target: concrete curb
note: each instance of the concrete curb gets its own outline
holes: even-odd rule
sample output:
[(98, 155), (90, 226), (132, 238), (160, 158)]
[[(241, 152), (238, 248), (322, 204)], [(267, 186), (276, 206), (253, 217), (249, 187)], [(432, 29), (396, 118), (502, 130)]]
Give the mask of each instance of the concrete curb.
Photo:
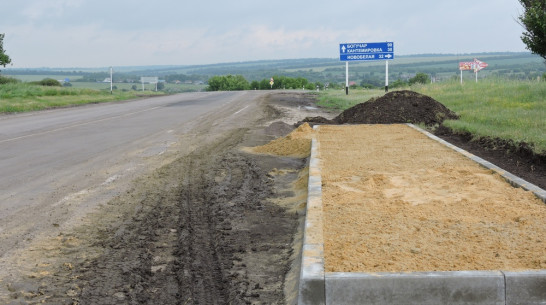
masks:
[[(319, 142), (313, 138), (309, 168), (309, 187), (299, 288), (298, 304), (406, 304), (410, 305), (445, 304), (486, 304), (505, 305), (528, 304), (533, 305), (546, 304), (546, 270), (537, 270), (516, 272), (500, 271), (467, 271), (433, 272), (383, 273), (341, 273), (324, 271), (324, 251), (322, 207), (322, 188), (319, 153)], [(482, 165), (499, 173), (513, 185), (531, 191), (546, 203), (546, 191), (507, 172), (488, 162), (436, 137), (412, 124), (407, 125), (423, 133), (429, 137), (461, 153)]]
[(505, 305), (504, 279), (502, 273), (497, 271), (458, 271), (454, 272), (421, 272), (399, 273), (326, 273), (326, 292), (327, 304), (418, 304), (425, 305), (448, 304), (492, 304)]
[(325, 304), (325, 289), (323, 228), (322, 215), (322, 186), (320, 170), (320, 166), (318, 156), (319, 144), (317, 140), (313, 138), (309, 166), (308, 195), (307, 201), (303, 247), (299, 289), (298, 304)]

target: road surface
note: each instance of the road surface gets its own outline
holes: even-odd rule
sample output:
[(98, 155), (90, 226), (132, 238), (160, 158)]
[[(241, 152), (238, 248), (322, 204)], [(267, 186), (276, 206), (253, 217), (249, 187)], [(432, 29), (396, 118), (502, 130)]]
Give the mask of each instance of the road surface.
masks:
[[(16, 115), (0, 116), (0, 203), (0, 256), (20, 246), (45, 230), (62, 225), (76, 214), (82, 214), (95, 205), (80, 199), (91, 196), (109, 197), (120, 191), (107, 186), (124, 177), (135, 177), (154, 156), (163, 154), (205, 116), (215, 113), (234, 118), (255, 107), (253, 100), (261, 93), (247, 92), (217, 92), (213, 93), (192, 93), (150, 98), (133, 101), (95, 105)], [(69, 211), (63, 209), (61, 214), (54, 207), (71, 205)]]
[(294, 304), (297, 295), (298, 259), (302, 235), (296, 233), (301, 226), (305, 196), (295, 189), (295, 182), (305, 165), (305, 159), (283, 158), (245, 153), (239, 148), (264, 144), (290, 130), (292, 124), (306, 116), (317, 116), (312, 107), (315, 96), (292, 92), (246, 92), (193, 93), (24, 114), (0, 116), (0, 275), (0, 304), (221, 304)]

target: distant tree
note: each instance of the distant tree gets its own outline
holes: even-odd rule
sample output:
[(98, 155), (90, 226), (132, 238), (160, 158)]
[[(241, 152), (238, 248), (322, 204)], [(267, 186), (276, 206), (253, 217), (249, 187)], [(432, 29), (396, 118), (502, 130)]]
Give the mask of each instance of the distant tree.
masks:
[(249, 84), (247, 80), (241, 75), (229, 75), (225, 76), (214, 76), (210, 78), (208, 82), (209, 86), (208, 87), (208, 91), (228, 91), (241, 90), (245, 90), (249, 88)]
[(257, 81), (255, 80), (251, 82), (250, 85), (250, 89), (252, 90), (256, 89), (260, 89), (260, 83)]
[(5, 66), (10, 63), (11, 63), (11, 59), (10, 58), (5, 52), (3, 48), (3, 40), (5, 36), (6, 35), (2, 33), (1, 35), (0, 33), (0, 66), (6, 67)]
[(270, 87), (269, 80), (267, 79), (262, 79), (262, 81), (260, 81), (259, 89), (262, 90), (266, 90), (270, 89)]
[(316, 88), (314, 84), (312, 83), (308, 83), (304, 86), (306, 90), (316, 90)]
[(519, 0), (524, 10), (523, 14), (518, 18), (520, 23), (526, 31), (521, 36), (522, 41), (527, 45), (527, 49), (540, 56), (546, 60), (546, 1), (542, 0)]
[(397, 80), (390, 84), (390, 87), (394, 89), (394, 88), (398, 88), (403, 87), (408, 85), (409, 84), (405, 81), (399, 78)]
[(165, 84), (164, 82), (160, 82), (158, 83), (157, 84), (157, 90), (163, 90), (165, 88)]
[(430, 77), (425, 73), (417, 73), (414, 77), (409, 79), (409, 85), (412, 85), (417, 83), (424, 84), (430, 83)]
[(57, 86), (59, 87), (63, 85), (57, 80), (50, 78), (45, 78), (40, 81), (32, 82), (30, 83), (32, 84), (44, 86)]
[(364, 80), (360, 83), (360, 86), (366, 89), (372, 89), (376, 88), (376, 86), (372, 84), (368, 83)]

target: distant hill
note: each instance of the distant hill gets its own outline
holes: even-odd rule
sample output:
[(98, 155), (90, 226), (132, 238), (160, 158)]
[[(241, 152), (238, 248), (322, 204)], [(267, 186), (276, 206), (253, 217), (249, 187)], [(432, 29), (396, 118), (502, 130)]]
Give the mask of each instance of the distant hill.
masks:
[[(164, 78), (169, 75), (178, 74), (186, 78), (203, 81), (215, 75), (239, 74), (244, 76), (248, 81), (267, 79), (273, 76), (303, 77), (312, 82), (344, 83), (345, 79), (345, 63), (336, 58), (308, 58), (302, 59), (268, 60), (241, 62), (222, 63), (206, 65), (174, 65), (152, 66), (134, 66), (114, 67), (115, 73), (124, 75), (124, 77), (157, 76)], [(493, 53), (465, 54), (425, 54), (398, 56), (389, 62), (389, 78), (393, 80), (399, 79), (406, 80), (420, 72), (428, 74), (439, 81), (459, 76), (458, 61), (472, 61), (475, 57), (486, 62), (490, 65), (479, 73), (481, 77), (496, 76), (523, 79), (534, 79), (546, 72), (546, 66), (541, 57), (526, 52), (516, 53), (508, 53), (497, 52)], [(369, 84), (381, 86), (384, 81), (385, 64), (382, 60), (374, 62), (350, 62), (349, 67), (350, 79), (358, 84)], [(6, 69), (1, 72), (8, 75), (48, 75), (79, 76), (84, 78), (90, 75), (94, 75), (99, 78), (108, 73), (109, 67), (101, 68), (44, 68), (22, 69)], [(465, 72), (465, 77), (473, 77), (471, 72)]]

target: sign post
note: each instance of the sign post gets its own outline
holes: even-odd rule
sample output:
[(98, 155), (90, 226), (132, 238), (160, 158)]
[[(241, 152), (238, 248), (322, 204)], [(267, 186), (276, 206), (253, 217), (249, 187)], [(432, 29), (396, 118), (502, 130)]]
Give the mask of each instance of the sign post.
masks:
[(488, 66), (488, 64), (477, 59), (473, 59), (475, 60), (471, 62), (459, 62), (460, 78), (461, 85), (463, 83), (462, 72), (462, 71), (473, 70), (474, 70), (475, 76), (475, 80), (477, 83), (478, 79), (478, 71), (482, 70)]
[(479, 60), (475, 58), (474, 61), (474, 68), (476, 79), (476, 84), (478, 81), (478, 71), (479, 71), (487, 67), (488, 65), (488, 64)]
[(340, 61), (346, 61), (346, 93), (348, 96), (348, 61), (361, 61), (386, 60), (386, 69), (385, 90), (388, 91), (388, 60), (394, 59), (394, 42), (380, 42), (378, 43), (342, 43), (339, 45), (340, 51)]
[(157, 90), (157, 85), (159, 81), (158, 77), (141, 77), (142, 89), (143, 92), (144, 90), (144, 84), (147, 83), (151, 84), (155, 84), (156, 92)]

